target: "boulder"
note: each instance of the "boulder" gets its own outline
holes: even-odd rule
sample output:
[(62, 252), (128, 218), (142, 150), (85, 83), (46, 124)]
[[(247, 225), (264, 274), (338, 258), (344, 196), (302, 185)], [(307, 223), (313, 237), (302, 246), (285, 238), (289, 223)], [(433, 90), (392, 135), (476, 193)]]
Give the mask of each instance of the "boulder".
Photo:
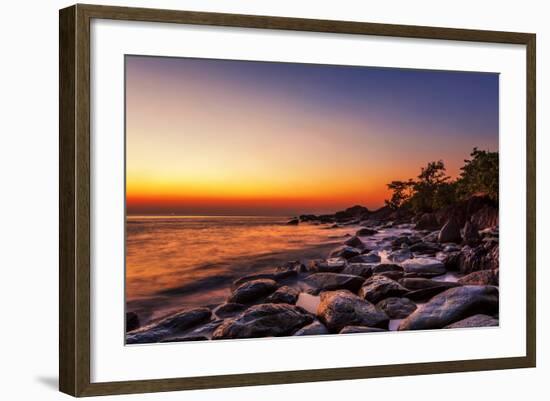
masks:
[(236, 288), (247, 282), (248, 282), (260, 279), (267, 279), (275, 281), (283, 280), (297, 276), (297, 271), (293, 270), (283, 270), (273, 273), (259, 273), (247, 275), (239, 278), (232, 282), (232, 289)]
[(138, 315), (134, 312), (126, 312), (126, 332), (132, 331), (140, 327), (140, 321)]
[(441, 250), (439, 245), (438, 245), (434, 243), (421, 241), (412, 245), (409, 247), (409, 251), (416, 253), (423, 254), (434, 254)]
[(298, 225), (299, 223), (299, 219), (297, 218), (293, 218), (295, 219), (292, 219), (285, 224), (289, 225)]
[(464, 246), (461, 251), (458, 257), (457, 262), (458, 270), (463, 274), (468, 274), (475, 271), (483, 270), (489, 268), (486, 263), (487, 261), (486, 256), (488, 251), (481, 245), (474, 248), (468, 246)]
[(476, 245), (480, 242), (481, 238), (479, 234), (477, 226), (473, 223), (467, 221), (464, 226), (461, 233), (462, 235), (463, 242), (468, 245), (472, 246)]
[(188, 309), (169, 316), (163, 319), (156, 324), (153, 328), (160, 329), (166, 329), (174, 331), (182, 331), (188, 329), (211, 319), (212, 314), (211, 310), (205, 307), (198, 307), (200, 308)]
[(318, 321), (314, 321), (314, 322), (308, 325), (303, 327), (297, 331), (292, 335), (297, 336), (320, 335), (329, 334), (329, 332), (327, 328), (322, 323)]
[(372, 276), (372, 265), (370, 264), (358, 263), (349, 263), (342, 271), (342, 273), (345, 274), (351, 275), (360, 276), (364, 278), (368, 278)]
[(382, 263), (382, 264), (375, 265), (373, 268), (373, 273), (375, 274), (379, 274), (389, 272), (404, 272), (403, 268), (399, 265), (395, 264)]
[(378, 309), (371, 303), (362, 299), (348, 291), (344, 290), (328, 292), (321, 293), (321, 301), (317, 311), (317, 315), (322, 322), (326, 325), (331, 332), (336, 333), (340, 332), (344, 327), (352, 325), (358, 325), (386, 329), (388, 328), (389, 318), (384, 312)]
[(232, 293), (228, 299), (228, 302), (245, 304), (257, 301), (275, 291), (278, 286), (274, 280), (268, 279), (257, 279), (245, 282), (236, 288)]
[(299, 329), (313, 322), (313, 316), (301, 308), (293, 305), (283, 304), (259, 304), (251, 307), (244, 312), (234, 318), (225, 320), (213, 333), (212, 339), (252, 338), (290, 335)]
[(377, 230), (366, 227), (363, 227), (356, 232), (356, 236), (370, 236), (375, 234), (379, 232)]
[(265, 299), (267, 303), (278, 303), (295, 304), (298, 298), (299, 294), (298, 290), (288, 286), (284, 286), (279, 288)]
[(330, 253), (330, 258), (342, 258), (347, 260), (348, 259), (352, 258), (361, 254), (360, 250), (356, 248), (347, 246), (343, 246), (339, 248)]
[(236, 303), (225, 303), (213, 310), (214, 313), (217, 317), (222, 318), (232, 317), (239, 313), (243, 311), (247, 308), (247, 306), (242, 304)]
[(212, 313), (208, 308), (201, 307), (201, 308), (188, 309), (169, 316), (163, 319), (158, 322), (134, 331), (126, 336), (126, 344), (138, 344), (159, 342), (168, 337), (173, 336), (185, 331), (210, 320)]
[(291, 277), (294, 273), (294, 275), (301, 272), (305, 272), (306, 268), (304, 264), (302, 264), (299, 260), (295, 260), (293, 261), (289, 261), (285, 263), (281, 266), (276, 267), (276, 271), (280, 273), (284, 273), (288, 272)]
[(490, 205), (486, 205), (470, 216), (470, 221), (481, 229), (483, 229), (498, 226), (499, 222), (499, 212), (498, 208)]
[(304, 280), (310, 286), (317, 290), (316, 292), (337, 290), (342, 289), (346, 289), (354, 292), (358, 291), (365, 280), (363, 277), (353, 275), (332, 273), (315, 273), (306, 277)]
[(477, 314), (467, 318), (451, 324), (444, 327), (446, 329), (462, 328), (485, 327), (490, 327), (499, 326), (499, 320), (493, 317), (487, 315), (481, 314)]
[(200, 341), (209, 340), (209, 338), (208, 337), (199, 335), (200, 336), (186, 335), (185, 336), (171, 337), (164, 339), (159, 342), (163, 343), (178, 342), (195, 341)]
[(348, 259), (348, 262), (353, 263), (377, 263), (381, 261), (381, 257), (375, 252), (371, 252), (367, 254), (364, 254), (352, 257), (353, 258)]
[(346, 267), (347, 263), (345, 259), (341, 258), (331, 258), (327, 259), (322, 259), (312, 260), (309, 266), (308, 271), (314, 272), (325, 273), (340, 273)]
[(496, 273), (491, 269), (485, 269), (487, 270), (482, 270), (474, 272), (462, 277), (457, 282), (464, 285), (494, 285), (498, 286), (498, 277)]
[(393, 262), (398, 263), (400, 263), (408, 259), (414, 258), (412, 252), (408, 249), (398, 249), (400, 250), (393, 251), (388, 255), (388, 259)]
[(421, 274), (438, 275), (445, 274), (446, 270), (443, 263), (437, 259), (433, 258), (414, 258), (406, 260), (401, 264), (406, 274), (407, 273)]
[(424, 213), (417, 221), (415, 227), (415, 229), (420, 230), (435, 230), (440, 228), (441, 226), (438, 221), (434, 213)]
[(361, 239), (356, 236), (352, 236), (344, 242), (345, 245), (356, 248), (361, 250), (365, 248), (365, 244), (361, 241)]
[(375, 275), (365, 281), (359, 292), (360, 297), (372, 303), (377, 303), (382, 300), (389, 297), (399, 297), (409, 292), (397, 282), (384, 276), (379, 275)]
[(402, 319), (408, 316), (417, 309), (417, 304), (407, 298), (391, 297), (383, 300), (377, 303), (376, 307), (382, 310), (387, 314), (390, 319)]
[(398, 281), (402, 286), (411, 291), (421, 290), (426, 289), (437, 287), (442, 287), (451, 288), (461, 285), (454, 282), (441, 281), (424, 278), (404, 278)]
[(458, 286), (460, 287), (451, 288), (435, 296), (427, 303), (420, 307), (408, 317), (400, 323), (399, 330), (408, 330), (439, 329), (458, 321), (477, 314), (485, 314), (492, 315), (499, 312), (499, 293), (498, 288), (491, 286)]
[(416, 302), (424, 302), (441, 293), (453, 287), (449, 287), (448, 285), (440, 285), (438, 286), (415, 290), (408, 293), (403, 296), (409, 299)]
[(460, 226), (458, 222), (455, 218), (450, 218), (441, 229), (438, 235), (438, 241), (441, 243), (446, 243), (451, 242), (456, 243), (460, 243), (462, 239), (460, 231)]
[(360, 326), (355, 325), (351, 326), (346, 326), (340, 330), (339, 334), (349, 334), (362, 333), (383, 332), (387, 331), (387, 330), (379, 328), (364, 326)]

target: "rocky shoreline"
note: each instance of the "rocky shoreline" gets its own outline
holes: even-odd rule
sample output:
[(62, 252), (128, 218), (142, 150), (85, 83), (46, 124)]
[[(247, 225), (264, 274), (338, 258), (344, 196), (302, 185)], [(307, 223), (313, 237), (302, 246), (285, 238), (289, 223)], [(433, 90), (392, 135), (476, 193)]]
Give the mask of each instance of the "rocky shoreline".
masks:
[(267, 272), (240, 277), (232, 283), (230, 294), (224, 304), (187, 309), (142, 327), (138, 315), (132, 312), (126, 314), (126, 344), (267, 337), (378, 332), (390, 330), (412, 330), (498, 326), (499, 302), (498, 277), (499, 266), (498, 209), (487, 197), (476, 196), (433, 213), (413, 215), (404, 210), (385, 207), (373, 212), (359, 205), (331, 215), (303, 215), (288, 221), (289, 225), (308, 224), (325, 225), (327, 229), (346, 226), (356, 233), (342, 238), (342, 244), (324, 259), (290, 261)]

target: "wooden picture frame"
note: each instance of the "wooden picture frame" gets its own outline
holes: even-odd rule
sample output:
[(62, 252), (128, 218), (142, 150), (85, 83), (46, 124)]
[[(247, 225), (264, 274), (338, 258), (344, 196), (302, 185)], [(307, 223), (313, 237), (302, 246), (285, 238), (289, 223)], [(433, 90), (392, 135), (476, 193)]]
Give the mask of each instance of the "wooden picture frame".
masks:
[[(59, 204), (60, 244), (60, 266), (59, 387), (62, 392), (75, 396), (87, 396), (274, 384), (323, 381), (456, 372), (535, 367), (536, 356), (535, 197), (535, 123), (536, 119), (535, 102), (535, 58), (536, 34), (336, 21), (196, 12), (86, 5), (79, 4), (60, 10), (60, 87), (59, 121), (60, 125), (60, 200)], [(526, 356), (518, 357), (359, 367), (337, 368), (181, 378), (92, 383), (90, 379), (90, 295), (90, 39), (90, 21), (95, 18), (102, 19), (174, 23), (249, 28), (264, 28), (280, 30), (351, 34), (514, 44), (526, 45), (527, 105), (526, 131), (527, 135), (527, 248)]]

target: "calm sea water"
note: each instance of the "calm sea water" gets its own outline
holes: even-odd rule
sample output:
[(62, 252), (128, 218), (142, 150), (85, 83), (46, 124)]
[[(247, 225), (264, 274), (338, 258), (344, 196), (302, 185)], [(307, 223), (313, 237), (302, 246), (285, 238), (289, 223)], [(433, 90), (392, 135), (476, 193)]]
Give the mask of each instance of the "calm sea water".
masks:
[(126, 278), (126, 299), (128, 311), (136, 311), (144, 322), (186, 307), (220, 304), (228, 294), (231, 283), (235, 278), (248, 274), (271, 270), (289, 260), (303, 260), (324, 257), (341, 241), (345, 234), (355, 232), (354, 228), (327, 229), (326, 225), (301, 224), (297, 226), (285, 225), (289, 218), (273, 217), (232, 217), (191, 216), (146, 217), (130, 216), (127, 221)]

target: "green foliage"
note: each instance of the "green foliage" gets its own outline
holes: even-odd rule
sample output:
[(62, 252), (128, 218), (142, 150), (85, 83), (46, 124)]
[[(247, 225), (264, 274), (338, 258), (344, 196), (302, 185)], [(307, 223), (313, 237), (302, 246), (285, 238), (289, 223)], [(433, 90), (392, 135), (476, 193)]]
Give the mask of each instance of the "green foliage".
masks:
[(498, 199), (498, 152), (480, 151), (475, 147), (471, 154), (471, 159), (465, 161), (460, 177), (453, 181), (447, 176), (445, 166), (442, 160), (430, 162), (421, 171), (416, 180), (410, 179), (406, 181), (393, 181), (387, 185), (392, 192), (391, 198), (385, 201), (386, 205), (394, 209), (401, 208), (410, 208), (414, 213), (425, 212), (431, 212), (452, 204), (460, 199), (464, 199), (476, 194), (486, 194), (494, 199)]
[(467, 197), (473, 194), (483, 194), (487, 195), (493, 199), (498, 201), (499, 179), (499, 156), (498, 152), (480, 151), (475, 147), (470, 155), (471, 159), (465, 161), (465, 165), (461, 168), (462, 172), (457, 182), (458, 186), (457, 190), (461, 197)]

